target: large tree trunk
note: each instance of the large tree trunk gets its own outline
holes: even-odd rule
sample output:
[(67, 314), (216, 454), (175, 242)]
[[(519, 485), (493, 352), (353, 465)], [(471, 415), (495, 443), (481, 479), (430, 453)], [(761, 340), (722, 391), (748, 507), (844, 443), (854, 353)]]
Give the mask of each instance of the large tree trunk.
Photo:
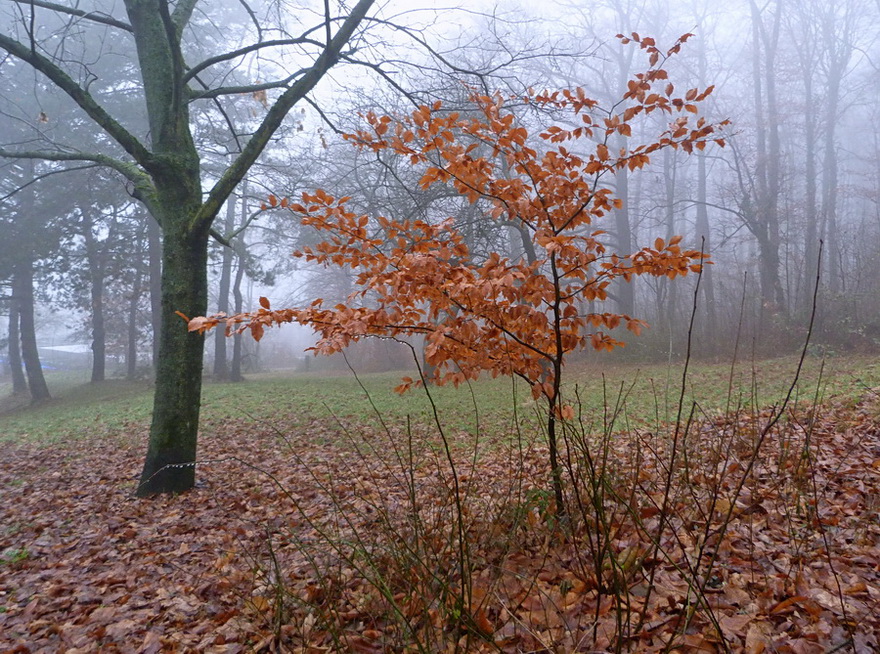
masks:
[(12, 281), (13, 295), (18, 300), (20, 327), (21, 350), (32, 401), (35, 403), (52, 398), (44, 377), (37, 347), (33, 287), (34, 277), (32, 260), (20, 261), (16, 266)]
[[(212, 223), (223, 204), (272, 139), (293, 106), (307, 96), (336, 62), (375, 1), (358, 0), (340, 23), (328, 15), (325, 29), (338, 28), (316, 52), (314, 62), (282, 89), (232, 164), (223, 172), (206, 195), (201, 188), (200, 155), (193, 138), (189, 110), (194, 91), (189, 87), (182, 39), (197, 3), (192, 0), (171, 3), (167, 0), (123, 0), (129, 23), (122, 25), (134, 41), (149, 129), (150, 147), (142, 143), (89, 94), (58, 62), (38, 51), (33, 32), (28, 43), (0, 32), (0, 49), (38, 70), (79, 105), (97, 126), (118, 143), (135, 162), (85, 156), (85, 160), (106, 162), (133, 183), (133, 195), (144, 203), (162, 228), (162, 281), (157, 378), (149, 448), (137, 495), (187, 490), (193, 486), (202, 368), (203, 336), (189, 333), (175, 312), (196, 316), (207, 312), (207, 240)], [(231, 94), (228, 89), (214, 88), (215, 97)], [(48, 3), (46, 8), (64, 13), (65, 8)], [(25, 316), (22, 312), (22, 329), (24, 338)], [(107, 17), (108, 25), (121, 26)], [(58, 46), (64, 50), (63, 34)], [(49, 152), (47, 159), (60, 158)]]
[[(195, 94), (189, 83), (182, 41), (197, 5), (196, 0), (124, 0), (127, 24), (103, 14), (95, 21), (125, 30), (135, 44), (143, 98), (149, 127), (149, 147), (128, 130), (78, 82), (81, 64), (74, 62), (72, 74), (65, 69), (66, 57), (46, 56), (24, 13), (15, 20), (20, 33), (29, 37), (21, 41), (0, 31), (0, 49), (46, 76), (55, 87), (64, 91), (98, 127), (127, 153), (125, 162), (102, 154), (100, 158), (84, 154), (83, 160), (103, 162), (122, 174), (132, 185), (132, 195), (143, 202), (158, 221), (163, 231), (161, 312), (155, 405), (148, 455), (138, 493), (173, 492), (193, 487), (193, 468), (164, 470), (165, 464), (190, 464), (194, 461), (202, 366), (202, 336), (188, 334), (175, 311), (194, 316), (207, 313), (207, 239), (211, 225), (224, 203), (272, 139), (291, 109), (308, 95), (338, 60), (373, 5), (375, 0), (357, 0), (344, 17), (326, 16), (327, 41), (317, 43), (312, 63), (293, 78), (275, 86), (280, 91), (235, 159), (222, 173), (207, 194), (202, 194), (199, 152), (192, 137), (189, 108)], [(71, 12), (59, 3), (38, 3), (58, 17)], [(78, 159), (71, 153), (57, 153), (48, 148), (44, 158), (52, 160)], [(215, 86), (204, 97), (223, 97), (236, 92)], [(66, 51), (63, 32), (51, 49)], [(208, 66), (226, 60), (222, 57), (204, 62)], [(28, 159), (36, 153), (20, 153)]]
[(19, 301), (14, 295), (10, 299), (10, 303), (8, 329), (8, 359), (13, 388), (13, 394), (22, 394), (28, 390), (27, 381), (22, 366), (20, 335), (20, 322)]
[(152, 217), (148, 216), (149, 281), (152, 334), (152, 365), (154, 372), (158, 369), (159, 346), (159, 337), (161, 330), (161, 305), (162, 243), (161, 230), (156, 220)]
[(207, 228), (194, 234), (182, 230), (170, 234), (167, 227), (163, 242), (162, 281), (162, 322), (159, 337), (159, 353), (150, 441), (137, 495), (145, 496), (157, 493), (182, 492), (194, 486), (197, 438), (202, 378), (204, 338), (201, 334), (188, 332), (185, 323), (176, 312), (180, 311), (189, 317), (207, 313)]

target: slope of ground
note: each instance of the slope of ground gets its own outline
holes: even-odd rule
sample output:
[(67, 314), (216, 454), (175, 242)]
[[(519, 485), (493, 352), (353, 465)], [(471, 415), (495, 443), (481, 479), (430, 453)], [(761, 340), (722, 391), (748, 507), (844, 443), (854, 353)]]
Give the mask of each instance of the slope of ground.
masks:
[[(862, 403), (827, 401), (817, 412), (804, 404), (771, 425), (773, 412), (741, 412), (661, 433), (641, 428), (582, 438), (571, 432), (572, 472), (580, 480), (566, 525), (556, 522), (546, 484), (546, 454), (533, 434), (498, 425), (478, 446), (464, 430), (450, 430), (455, 476), (436, 430), (394, 419), (384, 428), (359, 416), (332, 421), (286, 407), (273, 423), (240, 418), (210, 418), (204, 423), (198, 488), (184, 495), (143, 501), (132, 498), (145, 436), (143, 424), (52, 444), (6, 443), (0, 466), (0, 652), (219, 652), (264, 651), (341, 652), (425, 651), (588, 652), (620, 645), (627, 651), (736, 652), (875, 652), (880, 646), (880, 433), (873, 391), (866, 391)], [(586, 454), (606, 453), (596, 478), (585, 473)]]

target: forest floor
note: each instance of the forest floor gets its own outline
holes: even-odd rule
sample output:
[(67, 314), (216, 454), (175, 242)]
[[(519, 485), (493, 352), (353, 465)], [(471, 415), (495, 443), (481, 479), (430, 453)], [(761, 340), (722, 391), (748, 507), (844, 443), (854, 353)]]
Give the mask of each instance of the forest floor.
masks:
[(0, 467), (0, 652), (362, 652), (427, 651), (578, 652), (789, 652), (880, 651), (880, 412), (875, 391), (864, 387), (859, 395), (828, 396), (817, 407), (801, 400), (777, 419), (771, 408), (733, 410), (675, 423), (570, 433), (569, 517), (558, 520), (547, 488), (546, 451), (527, 421), (512, 430), (489, 412), (485, 430), (467, 429), (454, 421), (444, 432), (450, 445), (448, 456), (438, 429), (396, 418), (385, 423), (355, 413), (332, 418), (289, 405), (276, 410), (273, 421), (208, 414), (203, 423), (197, 488), (179, 496), (139, 500), (133, 497), (145, 441), (144, 422), (124, 421), (119, 429), (94, 428), (62, 441), (19, 437), (6, 441)]

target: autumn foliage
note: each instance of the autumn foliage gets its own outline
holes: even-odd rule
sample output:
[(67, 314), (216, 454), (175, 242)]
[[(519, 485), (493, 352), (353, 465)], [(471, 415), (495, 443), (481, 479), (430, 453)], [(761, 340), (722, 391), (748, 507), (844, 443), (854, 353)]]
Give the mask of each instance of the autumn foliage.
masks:
[[(574, 409), (560, 400), (560, 381), (566, 355), (587, 346), (609, 350), (623, 344), (609, 332), (622, 325), (637, 334), (644, 323), (631, 316), (591, 309), (607, 299), (610, 284), (642, 275), (676, 277), (700, 270), (702, 252), (681, 247), (681, 237), (658, 239), (634, 253), (608, 252), (601, 221), (622, 204), (607, 184), (619, 170), (636, 171), (649, 163), (652, 155), (665, 148), (703, 149), (709, 141), (724, 145), (717, 126), (692, 115), (712, 90), (689, 89), (680, 97), (660, 64), (677, 52), (686, 36), (664, 54), (648, 38), (631, 37), (648, 54), (651, 68), (630, 81), (622, 98), (607, 110), (580, 89), (533, 93), (517, 100), (548, 113), (563, 114), (575, 127), (550, 126), (535, 139), (499, 95), (471, 95), (473, 107), (467, 114), (444, 111), (442, 103), (422, 106), (403, 118), (366, 114), (366, 127), (345, 137), (361, 150), (395, 154), (421, 170), (420, 188), (447, 185), (471, 202), (486, 206), (487, 219), (502, 222), (528, 235), (528, 254), (516, 259), (495, 251), (477, 260), (454, 220), (397, 219), (361, 214), (349, 208), (350, 197), (337, 198), (320, 189), (292, 201), (270, 197), (269, 204), (287, 207), (304, 223), (328, 235), (322, 243), (295, 253), (309, 261), (356, 270), (359, 289), (346, 303), (327, 308), (319, 298), (308, 308), (273, 309), (264, 297), (256, 313), (191, 319), (188, 329), (203, 331), (225, 321), (227, 331), (246, 328), (259, 340), (265, 327), (293, 321), (313, 326), (322, 335), (316, 350), (331, 354), (368, 335), (401, 339), (424, 336), (424, 357), (437, 383), (460, 383), (484, 373), (520, 376), (530, 384), (534, 397), (547, 400), (551, 457), (555, 459), (555, 419), (573, 417)], [(666, 129), (648, 142), (613, 150), (610, 143), (632, 137), (634, 123), (656, 113), (670, 116)], [(401, 391), (422, 380), (404, 378)]]
[[(422, 334), (426, 338), (425, 359), (434, 371), (436, 383), (459, 383), (487, 371), (493, 375), (518, 375), (531, 383), (535, 396), (556, 397), (559, 364), (567, 354), (587, 346), (610, 350), (622, 343), (608, 333), (621, 325), (637, 333), (644, 323), (628, 315), (584, 310), (589, 303), (606, 300), (611, 283), (645, 274), (672, 278), (700, 270), (701, 252), (681, 248), (681, 237), (658, 240), (634, 253), (608, 252), (600, 223), (620, 202), (603, 182), (620, 169), (638, 170), (648, 164), (652, 155), (662, 148), (703, 149), (709, 140), (724, 145), (715, 126), (700, 118), (692, 124), (689, 116), (712, 90), (691, 89), (679, 98), (659, 63), (677, 51), (682, 40), (662, 56), (651, 39), (633, 38), (648, 53), (653, 68), (630, 81), (622, 100), (606, 111), (580, 89), (528, 94), (524, 101), (538, 108), (567, 112), (576, 128), (549, 127), (540, 133), (537, 144), (499, 95), (472, 95), (473, 110), (466, 115), (444, 111), (440, 102), (420, 107), (404, 118), (366, 114), (366, 128), (345, 137), (361, 150), (390, 151), (423, 169), (420, 186), (449, 185), (472, 203), (484, 202), (490, 219), (528, 230), (536, 255), (515, 260), (495, 251), (477, 261), (453, 219), (434, 222), (364, 215), (350, 209), (348, 197), (337, 198), (320, 189), (303, 195), (298, 203), (270, 196), (270, 205), (287, 207), (305, 224), (327, 234), (326, 241), (295, 254), (309, 261), (352, 268), (361, 289), (347, 303), (327, 308), (320, 299), (305, 309), (273, 309), (264, 297), (258, 311), (230, 317), (193, 318), (190, 330), (206, 330), (224, 321), (230, 331), (242, 324), (259, 340), (265, 327), (291, 321), (311, 325), (322, 335), (316, 350), (331, 354), (366, 336), (404, 338)], [(670, 126), (649, 143), (612, 151), (610, 141), (633, 134), (633, 122), (656, 112), (674, 115)], [(414, 382), (406, 378), (401, 391)]]

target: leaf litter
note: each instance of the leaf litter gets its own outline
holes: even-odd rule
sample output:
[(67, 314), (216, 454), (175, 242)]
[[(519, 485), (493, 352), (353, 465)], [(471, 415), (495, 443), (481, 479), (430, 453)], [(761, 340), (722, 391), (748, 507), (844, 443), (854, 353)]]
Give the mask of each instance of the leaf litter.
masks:
[[(796, 408), (770, 432), (756, 455), (753, 448), (766, 414), (730, 415), (692, 427), (673, 462), (670, 438), (642, 430), (612, 436), (605, 478), (615, 480), (619, 492), (604, 499), (606, 540), (600, 540), (588, 506), (568, 530), (553, 521), (541, 445), (486, 442), (476, 456), (465, 446), (453, 448), (457, 475), (452, 475), (441, 446), (428, 432), (413, 439), (404, 427), (380, 434), (361, 424), (344, 437), (339, 427), (315, 421), (292, 430), (240, 420), (203, 424), (199, 484), (185, 495), (139, 500), (133, 497), (146, 435), (101, 435), (44, 448), (31, 445), (8, 446), (0, 466), (0, 652), (405, 652), (418, 642), (432, 651), (587, 652), (620, 646), (623, 652), (793, 652), (880, 651), (880, 428), (875, 407), (868, 403)], [(457, 482), (462, 497), (460, 526), (453, 491)]]

